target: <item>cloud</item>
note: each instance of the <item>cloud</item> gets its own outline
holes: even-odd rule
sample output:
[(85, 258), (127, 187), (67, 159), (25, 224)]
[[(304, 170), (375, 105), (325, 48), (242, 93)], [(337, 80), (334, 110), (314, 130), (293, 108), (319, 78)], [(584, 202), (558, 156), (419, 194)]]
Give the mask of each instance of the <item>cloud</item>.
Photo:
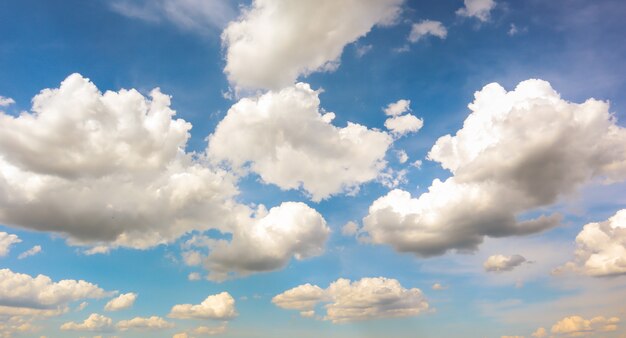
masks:
[(410, 106), (411, 100), (402, 99), (390, 104), (384, 109), (385, 114), (390, 117), (386, 120), (384, 124), (387, 129), (390, 130), (395, 137), (399, 137), (409, 133), (419, 131), (423, 126), (423, 120), (407, 112), (411, 112)]
[(222, 325), (210, 327), (206, 326), (200, 326), (188, 331), (175, 334), (172, 338), (189, 338), (205, 336), (209, 336), (221, 334), (226, 332), (227, 328), (227, 324), (225, 323), (220, 324)]
[(238, 213), (249, 214), (249, 208), (233, 202), (233, 197), (238, 193), (233, 176), (222, 170), (209, 168), (191, 154), (184, 152), (191, 125), (183, 120), (174, 118), (175, 112), (170, 109), (170, 98), (156, 89), (151, 92), (151, 100), (133, 89), (102, 93), (87, 79), (78, 74), (73, 74), (63, 81), (58, 89), (46, 89), (33, 98), (33, 113), (22, 113), (18, 118), (0, 113), (0, 223), (29, 229), (61, 233), (69, 236), (69, 243), (75, 245), (93, 245), (97, 252), (106, 252), (111, 247), (123, 246), (135, 248), (145, 248), (171, 241), (192, 230), (223, 229), (234, 226)]
[(125, 309), (132, 307), (137, 297), (137, 293), (125, 293), (127, 294), (122, 294), (117, 297), (112, 299), (108, 302), (106, 304), (104, 308), (105, 311), (117, 311)]
[(111, 9), (125, 16), (155, 23), (166, 21), (170, 22), (182, 30), (189, 31), (205, 35), (208, 34), (214, 34), (223, 28), (232, 19), (236, 17), (236, 11), (232, 3), (226, 0), (114, 0), (110, 3)]
[(47, 276), (43, 275), (39, 275), (34, 278), (26, 274), (16, 273), (8, 269), (0, 269), (0, 306), (16, 307), (40, 309), (52, 309), (56, 307), (65, 305), (70, 302), (90, 298), (100, 299), (109, 295), (108, 293), (94, 284), (81, 280), (62, 280), (58, 282), (54, 282)]
[(438, 21), (426, 20), (421, 21), (421, 22), (413, 24), (411, 30), (408, 40), (413, 43), (417, 42), (423, 38), (429, 35), (437, 37), (444, 40), (447, 36), (447, 30), (441, 22)]
[(483, 22), (487, 21), (489, 20), (491, 11), (495, 8), (496, 4), (495, 0), (464, 0), (464, 6), (456, 11), (456, 15), (467, 17), (474, 17)]
[(273, 303), (281, 308), (299, 310), (304, 317), (311, 317), (314, 313), (315, 306), (320, 303), (325, 303), (326, 314), (323, 319), (338, 323), (396, 317), (416, 316), (428, 310), (429, 305), (420, 290), (415, 288), (409, 289), (403, 288), (397, 280), (379, 277), (377, 278), (365, 278), (352, 282), (347, 279), (338, 279), (325, 289), (309, 284), (301, 285), (276, 296), (272, 299)]
[(485, 271), (492, 272), (497, 272), (510, 271), (527, 261), (523, 256), (515, 254), (511, 256), (499, 255), (495, 255), (489, 256), (487, 260), (483, 264)]
[(563, 270), (574, 270), (592, 276), (599, 277), (621, 275), (626, 274), (626, 209), (622, 209), (606, 221), (597, 223), (592, 223), (586, 224), (576, 238), (576, 243), (575, 260), (558, 269), (557, 272)]
[(193, 273), (189, 273), (188, 278), (188, 280), (193, 281), (197, 281), (201, 279), (201, 277), (200, 273), (196, 272), (191, 272)]
[(21, 253), (18, 257), (18, 259), (23, 259), (28, 257), (33, 256), (41, 252), (42, 250), (41, 246), (39, 245), (35, 245), (30, 249), (26, 251)]
[(546, 329), (542, 327), (541, 327), (534, 331), (531, 336), (537, 338), (544, 338), (548, 337), (548, 333)]
[(13, 245), (21, 242), (21, 240), (17, 235), (13, 234), (9, 234), (5, 232), (0, 232), (0, 257), (4, 257), (7, 256), (10, 250)]
[(343, 235), (348, 236), (352, 236), (356, 235), (359, 227), (358, 224), (352, 221), (349, 221), (343, 226), (341, 231)]
[(92, 313), (87, 319), (80, 323), (74, 322), (67, 322), (61, 325), (60, 329), (64, 331), (89, 331), (106, 332), (114, 330), (113, 322), (111, 318), (106, 317), (96, 313)]
[(0, 107), (5, 107), (11, 105), (15, 103), (15, 101), (11, 98), (0, 96)]
[(239, 19), (230, 23), (222, 33), (223, 44), (226, 49), (226, 66), (224, 70), (230, 82), (239, 88), (255, 88), (278, 89), (293, 84), (299, 76), (321, 71), (330, 71), (338, 67), (344, 46), (364, 36), (376, 25), (384, 26), (393, 23), (399, 15), (402, 0), (348, 0), (344, 1), (324, 0), (303, 0), (295, 2), (280, 0), (254, 0), (250, 7), (244, 9)]
[(283, 189), (296, 189), (301, 188), (311, 195), (311, 200), (318, 201), (338, 193), (354, 191), (362, 184), (375, 179), (386, 165), (384, 157), (393, 140), (387, 133), (349, 122), (345, 128), (336, 127), (331, 123), (336, 114), (320, 109), (319, 91), (312, 90), (308, 84), (299, 83), (277, 92), (271, 91), (257, 98), (245, 98), (234, 104), (209, 138), (208, 155), (212, 160), (223, 161), (240, 171), (244, 168), (259, 174), (264, 182), (274, 184)]
[(589, 320), (579, 316), (575, 315), (573, 316), (563, 318), (552, 326), (551, 332), (560, 336), (567, 336), (571, 337), (576, 336), (590, 336), (597, 335), (598, 332), (608, 332), (617, 330), (617, 327), (621, 319), (617, 317), (606, 318), (602, 316), (595, 317)]
[(387, 116), (398, 116), (410, 111), (411, 111), (410, 107), (411, 101), (406, 99), (401, 99), (397, 101), (389, 104), (388, 104), (384, 111)]
[(116, 325), (117, 328), (122, 331), (133, 330), (160, 330), (173, 328), (175, 325), (158, 316), (152, 316), (147, 318), (140, 317), (136, 317), (132, 319), (128, 320), (123, 320), (119, 321)]
[(498, 84), (489, 84), (475, 94), (475, 101), (469, 105), (471, 113), (455, 136), (447, 135), (439, 138), (428, 154), (428, 159), (438, 162), (454, 175), (444, 181), (435, 179), (427, 192), (416, 198), (412, 198), (410, 192), (395, 189), (372, 203), (368, 214), (363, 220), (363, 231), (367, 233), (373, 243), (392, 245), (397, 251), (414, 253), (420, 256), (438, 256), (450, 250), (475, 251), (485, 237), (501, 237), (531, 234), (556, 226), (561, 221), (558, 214), (542, 215), (533, 219), (518, 220), (526, 213), (554, 203), (562, 196), (569, 195), (593, 179), (609, 182), (623, 180), (626, 173), (626, 130), (618, 125), (606, 102), (590, 99), (580, 104), (564, 101), (548, 82), (538, 80), (528, 80), (520, 83), (515, 90), (508, 92)]
[(267, 211), (262, 205), (258, 208), (256, 214), (232, 233), (232, 240), (216, 240), (205, 237), (195, 237), (185, 245), (201, 248), (207, 248), (210, 252), (203, 260), (204, 265), (209, 271), (208, 279), (219, 281), (237, 276), (266, 271), (276, 270), (285, 266), (294, 257), (299, 260), (317, 256), (323, 253), (325, 244), (330, 232), (325, 220), (318, 212), (303, 203), (286, 202)]
[(403, 164), (407, 162), (409, 158), (407, 153), (403, 150), (399, 150), (397, 151), (396, 152), (396, 156), (399, 163)]
[(443, 285), (439, 283), (436, 283), (432, 285), (432, 289), (438, 291), (440, 291), (448, 289), (448, 287)]
[(228, 320), (236, 317), (238, 314), (235, 308), (235, 299), (227, 292), (223, 292), (218, 294), (209, 296), (199, 304), (195, 305), (189, 304), (181, 304), (173, 306), (168, 317), (180, 319), (203, 319)]

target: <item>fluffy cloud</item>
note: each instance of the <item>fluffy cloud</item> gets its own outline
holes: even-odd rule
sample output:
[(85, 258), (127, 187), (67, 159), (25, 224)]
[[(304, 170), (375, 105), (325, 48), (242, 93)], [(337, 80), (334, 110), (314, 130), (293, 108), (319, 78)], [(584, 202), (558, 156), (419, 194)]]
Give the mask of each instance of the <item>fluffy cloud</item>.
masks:
[(155, 23), (166, 21), (172, 23), (181, 29), (202, 34), (213, 34), (219, 29), (223, 28), (236, 14), (233, 4), (227, 0), (113, 0), (110, 4), (113, 10), (125, 16)]
[(432, 285), (432, 289), (438, 291), (440, 291), (448, 289), (448, 287), (443, 285), (439, 283), (436, 283)]
[(411, 111), (410, 106), (411, 100), (402, 99), (390, 104), (384, 109), (385, 114), (390, 117), (386, 120), (384, 124), (387, 129), (390, 130), (395, 137), (399, 137), (408, 133), (419, 131), (423, 126), (423, 120), (409, 113)]
[(314, 316), (315, 306), (320, 303), (325, 303), (326, 314), (323, 319), (338, 323), (394, 317), (416, 316), (426, 311), (429, 306), (421, 291), (415, 288), (409, 289), (403, 288), (397, 280), (379, 277), (377, 278), (366, 278), (352, 282), (346, 279), (340, 279), (330, 284), (329, 288), (323, 289), (314, 285), (306, 284), (287, 291), (274, 297), (271, 302), (282, 308), (299, 310), (304, 317)]
[(216, 240), (204, 237), (196, 237), (184, 244), (189, 247), (205, 248), (209, 250), (209, 255), (203, 258), (203, 264), (209, 271), (208, 279), (220, 281), (238, 275), (246, 275), (251, 273), (274, 270), (284, 267), (293, 256), (299, 260), (320, 255), (324, 250), (325, 243), (330, 231), (323, 217), (316, 211), (303, 203), (286, 202), (267, 211), (263, 206), (259, 207), (255, 215), (233, 232), (231, 240)]
[(11, 248), (11, 246), (17, 243), (20, 243), (21, 241), (17, 235), (13, 234), (9, 234), (5, 232), (0, 232), (0, 257), (2, 257), (7, 256)]
[(540, 327), (534, 332), (533, 332), (531, 336), (537, 338), (546, 338), (548, 335), (548, 333), (546, 329), (542, 327)]
[(464, 0), (464, 6), (456, 11), (456, 15), (467, 17), (474, 17), (483, 22), (489, 20), (491, 11), (495, 8), (496, 4), (494, 0)]
[(487, 260), (483, 264), (485, 271), (494, 272), (510, 271), (527, 261), (523, 256), (515, 254), (511, 256), (499, 255), (495, 255), (489, 256)]
[(125, 309), (132, 307), (137, 297), (137, 293), (125, 293), (127, 294), (122, 294), (117, 297), (112, 299), (108, 302), (106, 304), (104, 308), (105, 311), (117, 311)]
[(231, 225), (238, 212), (249, 212), (248, 208), (234, 203), (231, 198), (237, 194), (234, 177), (223, 171), (210, 169), (184, 152), (191, 125), (180, 119), (173, 119), (175, 112), (169, 108), (170, 98), (156, 89), (151, 92), (151, 99), (147, 99), (135, 90), (100, 93), (96, 86), (78, 74), (73, 74), (63, 81), (59, 89), (45, 89), (33, 99), (33, 113), (22, 113), (18, 118), (0, 113), (0, 222), (36, 230), (60, 232), (70, 236), (71, 244), (96, 244), (101, 242), (110, 246), (124, 246), (144, 248), (172, 240), (191, 230), (203, 230)]
[(54, 282), (47, 276), (43, 275), (39, 275), (34, 278), (26, 274), (16, 273), (8, 269), (0, 269), (0, 305), (4, 306), (41, 309), (51, 309), (77, 300), (89, 298), (102, 298), (108, 296), (108, 293), (94, 284), (81, 280), (62, 280), (58, 282)]
[(236, 317), (238, 314), (235, 308), (235, 300), (228, 292), (223, 292), (218, 294), (209, 296), (199, 304), (195, 305), (189, 304), (181, 304), (173, 306), (168, 316), (171, 318), (186, 319), (204, 319), (227, 320)]
[(157, 316), (153, 316), (146, 318), (140, 317), (136, 317), (132, 319), (128, 320), (123, 320), (119, 321), (116, 325), (117, 328), (122, 331), (133, 330), (160, 330), (172, 328), (175, 326), (173, 323), (168, 322), (162, 318)]
[(112, 319), (101, 315), (96, 313), (92, 313), (87, 319), (80, 323), (74, 322), (67, 322), (61, 325), (60, 329), (66, 331), (97, 331), (99, 332), (112, 331), (114, 328)]
[(586, 224), (576, 238), (577, 248), (575, 252), (575, 260), (566, 264), (562, 269), (570, 269), (581, 272), (588, 275), (598, 277), (620, 275), (626, 274), (626, 209), (622, 209), (606, 221), (597, 223), (592, 223)]
[(445, 181), (435, 179), (427, 192), (413, 199), (408, 191), (394, 190), (373, 202), (363, 222), (363, 230), (368, 233), (370, 242), (393, 245), (400, 252), (412, 252), (421, 256), (443, 255), (447, 250), (474, 251), (485, 237), (500, 237), (530, 234), (548, 229), (560, 223), (560, 215), (544, 215), (528, 220), (517, 220), (520, 216), (539, 207), (551, 205), (560, 197), (574, 192), (579, 187), (595, 178), (610, 181), (623, 180), (626, 173), (626, 130), (617, 125), (614, 117), (609, 111), (608, 103), (592, 99), (580, 104), (565, 101), (543, 80), (528, 80), (520, 83), (514, 91), (508, 92), (498, 84), (489, 84), (475, 94), (475, 101), (468, 106), (472, 112), (455, 136), (448, 135), (440, 137), (429, 153), (428, 158), (439, 163), (454, 174)]
[(225, 71), (230, 81), (238, 87), (278, 89), (291, 84), (301, 75), (305, 75), (318, 71), (328, 71), (336, 68), (345, 45), (355, 41), (369, 32), (374, 25), (390, 25), (398, 16), (402, 0), (347, 0), (343, 1), (325, 0), (302, 0), (297, 2), (282, 0), (255, 0), (249, 8), (245, 8), (240, 18), (230, 23), (222, 33), (223, 43), (226, 49), (226, 63)]
[(387, 116), (398, 116), (403, 114), (404, 113), (411, 111), (410, 107), (411, 101), (406, 99), (401, 99), (397, 101), (389, 104), (388, 104), (384, 111)]
[(5, 107), (14, 104), (15, 102), (12, 98), (8, 98), (6, 97), (0, 96), (0, 107)]
[(283, 189), (295, 189), (302, 187), (315, 202), (344, 191), (354, 191), (361, 184), (375, 179), (386, 165), (384, 157), (393, 140), (387, 133), (369, 129), (364, 126), (348, 122), (347, 127), (339, 128), (331, 123), (336, 114), (323, 111), (320, 107), (319, 92), (312, 90), (308, 84), (300, 83), (277, 92), (269, 92), (258, 98), (245, 98), (234, 104), (209, 138), (208, 154), (211, 159), (225, 162), (237, 169), (244, 167), (260, 175), (264, 182), (274, 184)]
[(621, 320), (617, 317), (606, 318), (602, 316), (596, 317), (589, 320), (579, 316), (570, 316), (562, 319), (552, 326), (551, 333), (564, 336), (593, 336), (600, 332), (608, 332), (617, 330), (617, 326)]
[(408, 40), (414, 43), (427, 36), (430, 35), (443, 39), (447, 38), (447, 30), (440, 21), (424, 20), (420, 22), (413, 24)]
[(18, 257), (18, 259), (23, 259), (28, 257), (33, 256), (41, 252), (42, 250), (41, 246), (39, 245), (35, 245), (30, 249), (26, 251), (21, 253)]

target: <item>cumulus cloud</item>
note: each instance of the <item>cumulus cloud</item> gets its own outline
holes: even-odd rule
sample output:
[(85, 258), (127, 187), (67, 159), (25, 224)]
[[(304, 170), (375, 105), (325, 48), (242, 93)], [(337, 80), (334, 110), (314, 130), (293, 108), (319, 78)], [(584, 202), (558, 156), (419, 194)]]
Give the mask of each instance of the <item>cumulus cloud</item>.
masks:
[(26, 274), (16, 273), (8, 269), (0, 269), (0, 306), (42, 309), (51, 309), (60, 306), (65, 305), (70, 302), (90, 298), (100, 299), (109, 295), (108, 293), (94, 284), (81, 280), (62, 280), (58, 282), (53, 282), (48, 276), (40, 275), (33, 277)]
[(411, 30), (408, 40), (414, 43), (429, 35), (437, 37), (444, 40), (447, 36), (447, 30), (441, 22), (438, 21), (426, 20), (421, 21), (421, 22), (413, 24)]
[(209, 254), (203, 258), (203, 263), (209, 272), (208, 279), (219, 281), (239, 275), (246, 275), (258, 272), (275, 270), (284, 267), (293, 257), (299, 260), (320, 255), (324, 250), (325, 243), (330, 232), (325, 220), (318, 212), (303, 203), (286, 202), (267, 211), (262, 205), (257, 210), (255, 215), (233, 232), (230, 240), (223, 239), (217, 240), (202, 236), (193, 238), (187, 242), (186, 246), (209, 249)]
[(403, 150), (400, 150), (396, 151), (396, 156), (397, 158), (399, 163), (403, 164), (407, 162), (409, 158), (408, 154)]
[(352, 282), (347, 279), (338, 279), (325, 289), (309, 284), (301, 285), (276, 296), (271, 301), (276, 305), (285, 309), (291, 309), (300, 311), (302, 316), (310, 318), (314, 315), (316, 304), (325, 303), (326, 314), (323, 319), (338, 323), (396, 317), (416, 316), (428, 310), (429, 305), (421, 291), (417, 288), (405, 289), (397, 280), (379, 277), (377, 278), (365, 278)]
[(401, 99), (397, 101), (389, 104), (388, 104), (384, 111), (387, 116), (398, 116), (410, 111), (411, 111), (410, 107), (411, 101), (406, 99)]
[(238, 193), (234, 178), (223, 170), (210, 169), (184, 151), (191, 125), (180, 119), (174, 119), (175, 112), (169, 108), (171, 99), (156, 89), (151, 92), (151, 100), (134, 90), (109, 91), (103, 94), (87, 79), (78, 74), (72, 74), (56, 89), (46, 89), (33, 98), (33, 113), (22, 113), (18, 118), (0, 113), (0, 223), (37, 230), (58, 232), (68, 235), (72, 244), (104, 244), (96, 247), (105, 252), (110, 246), (126, 246), (136, 248), (145, 248), (173, 240), (189, 231), (231, 226), (238, 212), (249, 212), (248, 208), (234, 203), (231, 198)]
[(0, 232), (0, 257), (4, 257), (7, 256), (12, 246), (17, 243), (20, 243), (21, 241), (17, 235), (13, 234), (9, 234), (5, 232)]
[(123, 320), (119, 321), (116, 325), (117, 329), (122, 331), (133, 330), (161, 330), (166, 329), (173, 328), (175, 325), (158, 316), (152, 316), (147, 318), (141, 317), (136, 317), (132, 319), (128, 320)]
[(14, 104), (15, 102), (12, 98), (4, 97), (5, 96), (0, 96), (0, 107), (5, 107)]
[(531, 234), (556, 226), (560, 221), (560, 215), (542, 215), (533, 219), (519, 220), (525, 213), (553, 204), (559, 197), (570, 194), (593, 179), (612, 181), (624, 180), (626, 172), (626, 130), (618, 125), (610, 112), (608, 103), (592, 99), (580, 104), (564, 101), (548, 82), (540, 80), (528, 80), (520, 83), (515, 90), (508, 92), (498, 84), (489, 84), (475, 94), (475, 101), (469, 105), (471, 113), (455, 136), (447, 135), (439, 138), (428, 154), (428, 159), (439, 163), (454, 175), (444, 181), (435, 179), (427, 192), (416, 198), (412, 198), (410, 192), (395, 189), (372, 203), (368, 214), (363, 220), (363, 228), (372, 243), (388, 244), (402, 252), (412, 252), (421, 256), (441, 255), (449, 250), (474, 251), (486, 236), (499, 237)]
[(507, 256), (497, 254), (499, 255), (495, 255), (489, 256), (483, 265), (485, 271), (492, 272), (497, 272), (510, 271), (514, 269), (527, 261), (523, 256), (519, 255), (515, 255)]
[(456, 11), (457, 15), (465, 17), (474, 17), (483, 22), (489, 20), (491, 11), (495, 8), (496, 4), (495, 0), (464, 0), (464, 6)]
[(325, 0), (302, 0), (297, 2), (281, 0), (254, 0), (249, 8), (244, 8), (239, 19), (230, 23), (221, 34), (226, 51), (226, 64), (225, 71), (230, 82), (241, 88), (257, 88), (278, 89), (294, 83), (299, 76), (319, 71), (327, 71), (337, 69), (344, 46), (365, 35), (376, 25), (389, 25), (395, 21), (400, 11), (401, 0), (347, 0), (343, 1)]
[(535, 338), (546, 338), (548, 335), (548, 333), (546, 329), (542, 327), (541, 327), (534, 331), (531, 336)]
[(132, 307), (137, 297), (137, 293), (125, 293), (127, 294), (122, 294), (117, 297), (112, 299), (108, 302), (106, 304), (104, 308), (105, 311), (117, 311), (125, 309)]
[(439, 283), (435, 283), (432, 285), (432, 289), (438, 291), (440, 291), (448, 289), (448, 287), (443, 285)]
[(61, 325), (60, 329), (66, 331), (90, 331), (105, 332), (114, 330), (113, 322), (111, 318), (95, 313), (93, 313), (81, 323), (73, 322), (67, 322)]
[(349, 122), (346, 127), (341, 128), (333, 125), (334, 113), (324, 111), (320, 108), (319, 91), (312, 90), (308, 84), (300, 83), (276, 92), (271, 91), (257, 98), (245, 98), (234, 104), (209, 138), (208, 155), (213, 160), (225, 162), (237, 169), (248, 169), (260, 175), (264, 182), (274, 184), (283, 189), (296, 189), (301, 188), (311, 195), (312, 200), (317, 201), (338, 193), (354, 191), (361, 184), (375, 179), (386, 165), (384, 157), (393, 140), (387, 133)]
[(576, 248), (574, 261), (568, 263), (563, 267), (557, 269), (557, 271), (570, 269), (576, 271), (592, 276), (599, 277), (621, 275), (626, 274), (626, 209), (621, 209), (613, 216), (604, 222), (592, 223), (586, 224), (576, 238)]
[(348, 221), (342, 228), (342, 234), (346, 236), (351, 236), (356, 235), (359, 227), (358, 224), (352, 221)]
[(225, 0), (114, 0), (109, 4), (113, 10), (125, 16), (154, 23), (167, 22), (171, 22), (180, 29), (201, 34), (214, 34), (223, 28), (232, 19), (236, 17), (236, 12), (232, 2)]
[(390, 117), (386, 120), (384, 124), (387, 129), (390, 130), (395, 137), (399, 137), (409, 133), (419, 131), (423, 126), (423, 120), (409, 113), (411, 111), (410, 106), (411, 100), (402, 99), (390, 104), (384, 109), (385, 114)]
[(23, 259), (28, 257), (33, 256), (41, 252), (42, 250), (41, 246), (39, 245), (35, 245), (30, 249), (26, 251), (21, 253), (18, 257), (18, 259)]
[(227, 292), (223, 292), (218, 294), (209, 296), (199, 304), (195, 305), (189, 304), (181, 304), (173, 306), (168, 317), (180, 319), (203, 319), (228, 320), (236, 317), (238, 314), (235, 308), (235, 299)]
[(594, 336), (601, 332), (605, 332), (616, 331), (621, 318), (615, 317), (608, 318), (601, 316), (595, 317), (591, 319), (586, 319), (580, 316), (575, 315), (573, 316), (563, 318), (552, 326), (551, 332), (560, 336), (567, 336), (571, 337), (576, 336)]

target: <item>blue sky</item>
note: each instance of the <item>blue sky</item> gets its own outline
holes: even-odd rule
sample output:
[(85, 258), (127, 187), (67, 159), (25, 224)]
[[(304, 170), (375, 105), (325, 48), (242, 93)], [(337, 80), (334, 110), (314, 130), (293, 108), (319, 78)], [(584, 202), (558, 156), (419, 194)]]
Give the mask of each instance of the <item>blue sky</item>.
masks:
[[(1, 273), (0, 278), (0, 332), (6, 337), (201, 337), (204, 326), (225, 337), (564, 337), (578, 335), (617, 337), (626, 336), (624, 275), (626, 210), (626, 98), (625, 4), (620, 1), (561, 1), (449, 0), (432, 2), (391, 0), (347, 1), (106, 0), (9, 1), (0, 2), (0, 225)], [(232, 302), (216, 297), (203, 308), (207, 313), (174, 314), (174, 305), (197, 304), (225, 291)], [(103, 309), (110, 300), (132, 292), (137, 298), (114, 312)], [(125, 328), (121, 321), (159, 316), (162, 326), (139, 324)], [(385, 122), (408, 114), (415, 117), (399, 131)], [(285, 292), (307, 283), (316, 286), (319, 294), (304, 292)], [(392, 114), (384, 110), (401, 99), (411, 103)], [(154, 103), (155, 121), (135, 102)], [(89, 286), (54, 284), (63, 280), (85, 280)], [(85, 321), (91, 314), (106, 316), (104, 324)], [(42, 249), (30, 257), (17, 257), (36, 245)], [(38, 274), (49, 277), (49, 284), (31, 282)], [(167, 97), (150, 94), (156, 88), (171, 98), (171, 104), (161, 102)], [(106, 91), (119, 92), (119, 101), (107, 97)], [(437, 178), (447, 189), (435, 192)], [(396, 155), (403, 150), (409, 158), (403, 162)], [(357, 229), (343, 228), (354, 221)]]

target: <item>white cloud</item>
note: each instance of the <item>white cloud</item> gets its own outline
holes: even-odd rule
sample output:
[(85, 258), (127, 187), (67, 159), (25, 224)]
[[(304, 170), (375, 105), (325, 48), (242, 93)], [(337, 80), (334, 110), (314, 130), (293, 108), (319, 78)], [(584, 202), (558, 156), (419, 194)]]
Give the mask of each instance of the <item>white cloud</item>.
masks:
[(352, 221), (348, 221), (342, 228), (342, 234), (348, 236), (352, 236), (356, 235), (359, 227), (358, 224)]
[(188, 280), (193, 281), (197, 281), (201, 279), (201, 277), (200, 273), (196, 272), (191, 272), (193, 273), (189, 273), (188, 278)]
[(483, 22), (489, 20), (491, 11), (495, 8), (496, 4), (495, 0), (464, 0), (464, 6), (456, 11), (456, 15), (467, 17), (474, 17)]
[(51, 309), (56, 307), (65, 305), (70, 302), (90, 298), (101, 298), (105, 297), (109, 294), (94, 284), (81, 280), (62, 280), (58, 282), (54, 282), (47, 276), (43, 275), (39, 275), (34, 278), (26, 274), (16, 273), (8, 269), (0, 269), (0, 305), (4, 306), (43, 309)]
[(368, 53), (373, 49), (373, 45), (370, 44), (366, 45), (356, 46), (355, 52), (357, 57), (360, 58), (364, 56), (364, 55)]
[(448, 289), (448, 287), (443, 285), (439, 283), (435, 283), (432, 285), (432, 289), (438, 291), (440, 291)]
[(313, 200), (317, 201), (342, 192), (358, 189), (359, 185), (375, 179), (386, 165), (384, 158), (386, 152), (392, 142), (392, 138), (386, 133), (357, 124), (348, 122), (347, 126), (342, 128), (334, 126), (331, 122), (335, 115), (320, 108), (319, 91), (312, 90), (308, 84), (300, 83), (277, 92), (269, 92), (258, 98), (245, 98), (234, 104), (209, 138), (208, 154), (211, 159), (226, 162), (236, 169), (247, 168), (260, 175), (264, 182), (274, 184), (283, 189), (296, 189), (301, 187), (310, 194)]
[(339, 279), (331, 284), (328, 288), (322, 289), (317, 286), (308, 284), (302, 285), (273, 297), (272, 302), (282, 308), (299, 310), (304, 317), (311, 317), (316, 305), (320, 303), (325, 303), (326, 314), (323, 319), (338, 323), (396, 317), (416, 316), (428, 310), (429, 306), (421, 291), (415, 288), (409, 289), (403, 288), (397, 280), (380, 277), (376, 278), (366, 278), (352, 282), (346, 279)]
[(497, 272), (510, 271), (528, 261), (523, 256), (519, 255), (514, 255), (508, 256), (497, 254), (499, 255), (495, 255), (489, 256), (483, 265), (485, 271), (492, 272)]
[(5, 232), (0, 232), (0, 257), (4, 257), (7, 256), (10, 250), (13, 245), (21, 242), (21, 240), (17, 235), (13, 234), (9, 234)]
[(620, 318), (616, 317), (607, 318), (602, 316), (595, 317), (591, 319), (586, 319), (580, 316), (575, 315), (573, 316), (563, 318), (552, 326), (551, 332), (560, 336), (595, 336), (600, 332), (609, 332), (617, 330), (617, 327), (620, 321)]
[(161, 330), (166, 329), (173, 328), (175, 325), (158, 316), (152, 316), (147, 318), (141, 317), (136, 317), (132, 319), (128, 320), (123, 320), (119, 321), (116, 325), (117, 328), (122, 331), (133, 330)]
[(548, 333), (546, 329), (542, 327), (541, 327), (534, 331), (531, 336), (537, 338), (544, 338), (548, 337)]
[(132, 307), (137, 297), (137, 293), (125, 293), (127, 294), (122, 294), (117, 297), (112, 299), (108, 302), (106, 304), (104, 308), (105, 311), (117, 311), (125, 309)]
[(41, 252), (42, 250), (41, 246), (39, 245), (35, 245), (30, 249), (26, 251), (21, 253), (18, 257), (18, 259), (23, 259), (28, 257), (33, 256)]
[(418, 118), (410, 113), (405, 115), (391, 117), (386, 120), (384, 124), (386, 128), (392, 132), (396, 136), (402, 136), (406, 134), (419, 131), (423, 126), (423, 120)]
[(96, 313), (92, 313), (87, 319), (80, 323), (74, 322), (67, 322), (61, 325), (60, 329), (66, 331), (94, 331), (101, 332), (112, 331), (114, 328), (112, 319), (101, 315)]
[(227, 0), (114, 0), (109, 4), (113, 10), (125, 16), (155, 23), (167, 21), (172, 23), (181, 29), (202, 34), (214, 34), (226, 26), (227, 23), (237, 15), (233, 3)]
[(220, 324), (222, 325), (209, 327), (207, 326), (200, 326), (188, 331), (175, 334), (172, 338), (192, 338), (196, 337), (209, 336), (221, 334), (226, 332), (227, 328), (227, 324), (225, 323)]
[(76, 307), (75, 311), (78, 312), (82, 311), (83, 310), (88, 306), (88, 302), (82, 302)]
[(330, 231), (323, 217), (315, 210), (302, 203), (290, 202), (286, 202), (267, 211), (263, 206), (259, 207), (254, 217), (242, 222), (237, 230), (233, 232), (231, 240), (215, 240), (207, 238), (191, 245), (208, 248), (210, 252), (204, 259), (204, 265), (209, 271), (208, 279), (219, 281), (239, 275), (246, 275), (259, 272), (275, 270), (283, 267), (294, 257), (299, 260), (320, 255), (324, 250), (325, 243)]
[(407, 162), (409, 158), (407, 153), (403, 150), (399, 150), (395, 152), (399, 163), (403, 164)]
[(257, 88), (278, 89), (291, 84), (300, 76), (319, 71), (327, 71), (337, 69), (344, 46), (367, 34), (376, 25), (389, 25), (398, 17), (403, 0), (347, 0), (343, 1), (325, 0), (301, 0), (296, 2), (280, 0), (254, 0), (250, 7), (244, 9), (240, 18), (230, 23), (222, 33), (223, 43), (226, 49), (226, 63), (225, 71), (231, 83), (240, 88)]
[(441, 22), (438, 21), (426, 20), (421, 21), (421, 22), (413, 24), (408, 40), (414, 43), (429, 35), (437, 37), (444, 40), (447, 36), (447, 30)]
[(237, 194), (234, 177), (223, 170), (211, 169), (184, 152), (191, 125), (180, 119), (173, 119), (175, 112), (169, 108), (170, 98), (156, 89), (151, 92), (152, 99), (147, 99), (135, 90), (100, 93), (96, 86), (78, 74), (73, 74), (63, 81), (59, 89), (45, 89), (33, 99), (33, 113), (23, 113), (18, 118), (0, 113), (0, 222), (30, 229), (63, 233), (70, 237), (70, 244), (89, 244), (105, 252), (111, 247), (122, 246), (145, 248), (173, 240), (189, 231), (232, 227), (238, 212), (248, 213), (249, 209), (236, 203), (231, 199)]
[(388, 104), (384, 111), (387, 116), (396, 116), (401, 115), (407, 112), (411, 111), (410, 105), (412, 101), (405, 99), (401, 99), (397, 101), (389, 104)]
[(14, 104), (15, 102), (12, 98), (4, 97), (0, 95), (0, 107), (5, 107)]
[(520, 221), (517, 217), (537, 208), (553, 204), (559, 197), (573, 193), (581, 186), (595, 179), (614, 181), (622, 180), (626, 174), (626, 130), (616, 124), (614, 116), (610, 114), (608, 103), (591, 99), (581, 104), (571, 103), (561, 99), (546, 81), (528, 80), (519, 84), (514, 91), (508, 92), (498, 84), (489, 84), (475, 94), (475, 101), (468, 106), (472, 112), (455, 136), (447, 135), (439, 138), (427, 157), (452, 172), (453, 176), (444, 181), (435, 179), (427, 192), (413, 199), (408, 191), (394, 190), (372, 203), (368, 214), (363, 220), (363, 230), (369, 234), (371, 242), (392, 245), (400, 252), (411, 252), (423, 256), (441, 255), (449, 250), (474, 251), (486, 236), (497, 237), (521, 235), (539, 232), (557, 225), (561, 221), (558, 214)]
[(557, 269), (557, 271), (571, 269), (588, 275), (597, 277), (621, 275), (626, 274), (626, 209), (621, 209), (614, 216), (603, 222), (586, 224), (576, 238), (576, 243), (575, 260), (566, 264), (564, 267)]
[(227, 292), (223, 292), (218, 294), (208, 296), (204, 301), (197, 305), (187, 304), (181, 304), (173, 306), (168, 317), (180, 319), (204, 319), (227, 320), (235, 318), (238, 314), (235, 308), (235, 299)]

